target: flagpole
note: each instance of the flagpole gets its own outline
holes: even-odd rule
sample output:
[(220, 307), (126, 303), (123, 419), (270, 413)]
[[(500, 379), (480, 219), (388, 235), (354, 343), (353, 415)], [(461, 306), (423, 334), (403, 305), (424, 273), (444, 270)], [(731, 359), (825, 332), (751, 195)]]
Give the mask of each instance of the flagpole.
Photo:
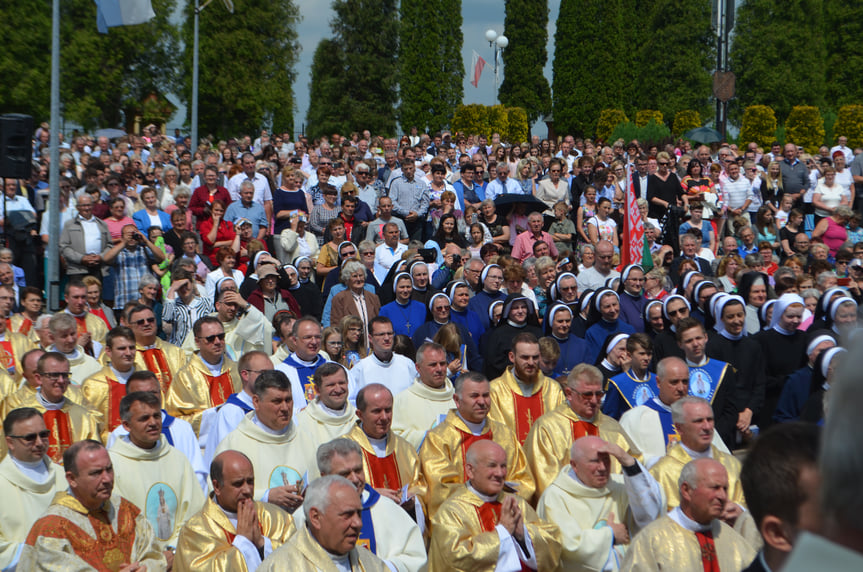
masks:
[(199, 0), (195, 0), (194, 15), (193, 65), (192, 92), (191, 127), (191, 157), (194, 158), (198, 142), (198, 94), (199, 88), (198, 84), (199, 78), (199, 15), (200, 9), (199, 4)]
[(52, 7), (51, 85), (50, 90), (50, 148), (49, 191), (49, 240), (47, 262), (48, 278), (48, 308), (53, 312), (59, 310), (59, 237), (60, 233), (59, 158), (60, 98), (60, 13), (59, 0), (52, 0)]

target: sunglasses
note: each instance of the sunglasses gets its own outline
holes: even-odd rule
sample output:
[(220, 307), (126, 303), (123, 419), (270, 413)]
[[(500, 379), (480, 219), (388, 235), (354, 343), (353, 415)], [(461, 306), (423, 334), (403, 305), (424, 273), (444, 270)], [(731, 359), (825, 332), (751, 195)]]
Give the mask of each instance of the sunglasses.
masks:
[(580, 392), (573, 389), (572, 391), (580, 396), (585, 399), (590, 399), (594, 397), (600, 400), (604, 396), (606, 392), (601, 390), (596, 391)]
[(217, 334), (206, 336), (198, 337), (198, 339), (200, 339), (204, 340), (208, 343), (212, 344), (216, 339), (223, 341), (225, 340), (225, 333), (219, 333), (221, 334)]
[(40, 373), (40, 375), (52, 380), (63, 379), (67, 379), (67, 380), (71, 378), (71, 372), (50, 372)]
[(156, 321), (155, 317), (149, 317), (151, 318), (147, 318), (136, 320), (134, 323), (138, 326), (142, 326), (146, 324), (154, 324)]
[(44, 441), (48, 441), (51, 434), (48, 430), (38, 432), (30, 433), (22, 436), (16, 435), (8, 435), (8, 437), (18, 439), (27, 444), (31, 444), (35, 443), (36, 439), (38, 438)]

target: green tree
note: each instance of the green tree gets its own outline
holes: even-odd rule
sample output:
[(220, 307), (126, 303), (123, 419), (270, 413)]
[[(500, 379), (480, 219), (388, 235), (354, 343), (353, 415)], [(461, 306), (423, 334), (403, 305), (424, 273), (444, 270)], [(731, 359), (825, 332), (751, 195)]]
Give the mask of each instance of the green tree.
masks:
[[(174, 53), (178, 51), (177, 30), (168, 20), (175, 7), (175, 0), (151, 0), (156, 17), (147, 23), (133, 26), (110, 28), (108, 34), (99, 34), (96, 25), (96, 5), (90, 0), (64, 0), (61, 4), (61, 101), (65, 117), (90, 129), (101, 126), (115, 126), (130, 122), (139, 109), (144, 98), (155, 92), (168, 93), (178, 86)], [(51, 18), (51, 3), (37, 0), (22, 0), (4, 3), (4, 16), (0, 21), (0, 37), (5, 48), (0, 55), (0, 74), (9, 80), (0, 84), (0, 107), (5, 111), (27, 113), (39, 121), (48, 119), (50, 110)]]
[(863, 85), (859, 78), (859, 70), (863, 69), (863, 56), (859, 49), (860, 38), (863, 37), (863, 3), (844, 0), (823, 0), (824, 8), (824, 23), (827, 59), (826, 64), (826, 99), (828, 106), (832, 106), (834, 111), (843, 105), (863, 102)]
[(562, 0), (555, 35), (555, 51), (553, 65), (553, 110), (556, 131), (561, 134), (592, 135), (601, 111), (610, 108), (622, 109), (631, 114), (636, 108), (634, 104), (635, 77), (638, 62), (636, 49), (642, 26), (636, 0)]
[[(299, 51), (296, 28), (300, 15), (293, 0), (270, 0), (266, 2), (236, 2), (236, 13), (229, 15), (219, 3), (215, 3), (199, 14), (199, 132), (202, 138), (208, 135), (223, 137), (257, 129), (269, 124), (276, 131), (293, 131), (294, 94), (292, 86), (296, 76), (295, 67)], [(189, 2), (186, 11), (187, 17), (183, 27), (185, 72), (183, 95), (186, 102), (191, 101), (192, 77), (194, 2)]]
[(315, 51), (311, 68), (310, 93), (310, 100), (306, 118), (307, 122), (306, 135), (313, 138), (334, 133), (347, 131), (346, 112), (344, 104), (343, 77), (340, 73), (344, 66), (344, 53), (338, 43), (334, 40), (325, 38), (320, 41)]
[(736, 94), (733, 110), (738, 118), (745, 107), (753, 105), (770, 105), (779, 117), (787, 117), (794, 105), (824, 106), (826, 88), (826, 54), (824, 22), (824, 0), (799, 0), (778, 3), (772, 0), (745, 0), (738, 8), (730, 57), (732, 70), (736, 75)]
[(439, 0), (431, 3), (409, 2), (403, 1), (400, 5), (399, 58), (399, 89), (401, 101), (399, 107), (399, 121), (405, 131), (412, 126), (432, 132), (440, 130), (449, 125), (456, 107), (462, 102), (464, 68), (461, 56), (463, 38), (462, 29), (461, 0)]
[(549, 11), (547, 0), (506, 0), (505, 8), (504, 32), (510, 43), (503, 51), (504, 79), (500, 86), (498, 97), (503, 105), (521, 107), (527, 111), (529, 122), (533, 122), (551, 110), (551, 100), (549, 83), (542, 72), (547, 60), (546, 46), (548, 39), (547, 27)]
[[(715, 39), (711, 27), (711, 0), (690, 0), (686, 2), (671, 0), (656, 0), (649, 11), (650, 33), (645, 35), (645, 41), (641, 50), (636, 93), (638, 108), (660, 109), (669, 122), (677, 111), (688, 109), (696, 110), (704, 114), (709, 113), (712, 100), (712, 85), (711, 74), (715, 66)], [(681, 54), (670, 58), (668, 54)]]

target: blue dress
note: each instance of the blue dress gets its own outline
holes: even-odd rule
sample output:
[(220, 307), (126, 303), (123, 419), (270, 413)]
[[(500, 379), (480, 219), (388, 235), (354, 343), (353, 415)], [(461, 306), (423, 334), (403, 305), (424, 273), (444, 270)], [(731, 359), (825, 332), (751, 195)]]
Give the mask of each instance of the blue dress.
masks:
[(409, 300), (407, 305), (403, 305), (396, 301), (391, 302), (383, 306), (380, 311), (380, 315), (389, 318), (393, 325), (394, 331), (396, 335), (404, 335), (411, 337), (416, 330), (425, 322), (427, 312), (425, 306), (421, 303), (414, 300)]
[(599, 321), (588, 328), (586, 332), (585, 337), (588, 347), (588, 363), (594, 364), (601, 351), (606, 338), (610, 335), (619, 333), (632, 334), (636, 333), (633, 327), (620, 319), (610, 322), (600, 319)]

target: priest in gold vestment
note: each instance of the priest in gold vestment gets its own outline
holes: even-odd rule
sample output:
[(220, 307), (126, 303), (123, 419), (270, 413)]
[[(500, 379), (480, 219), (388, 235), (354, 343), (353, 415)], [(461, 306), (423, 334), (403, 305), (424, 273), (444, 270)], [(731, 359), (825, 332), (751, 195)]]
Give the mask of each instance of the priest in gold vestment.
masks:
[(475, 372), (467, 372), (456, 379), (454, 397), (457, 408), (450, 411), (444, 421), (428, 433), (419, 453), (422, 471), (428, 485), (426, 505), (430, 518), (454, 490), (458, 489), (466, 480), (465, 457), (468, 448), (476, 441), (491, 440), (498, 444), (507, 452), (507, 472), (506, 487), (528, 502), (534, 495), (535, 485), (523, 450), (514, 432), (504, 425), (489, 419), (490, 395), (489, 383), (483, 375)]
[(296, 533), (293, 517), (274, 505), (253, 501), (255, 475), (251, 462), (242, 452), (226, 451), (215, 457), (210, 470), (214, 493), (207, 500), (202, 510), (188, 521), (180, 533), (173, 568), (178, 572), (191, 572), (201, 570), (213, 572), (250, 572), (256, 569), (264, 559)]
[(116, 571), (130, 565), (142, 567), (149, 572), (167, 570), (167, 563), (155, 536), (154, 528), (139, 509), (131, 502), (119, 496), (112, 496), (114, 482), (110, 457), (104, 447), (96, 441), (86, 440), (74, 444), (63, 456), (69, 490), (57, 494), (48, 510), (33, 526), (28, 535), (18, 566), (19, 570), (46, 572), (60, 570), (88, 570), (92, 569)]
[(348, 479), (337, 475), (330, 475), (313, 480), (306, 491), (303, 508), (306, 524), (281, 547), (273, 552), (258, 570), (262, 572), (279, 572), (283, 571), (302, 572), (389, 572), (389, 568), (369, 550), (357, 546), (362, 526), (362, 503), (356, 488)]
[(446, 350), (438, 344), (431, 342), (426, 342), (417, 349), (416, 364), (418, 376), (414, 383), (394, 397), (392, 430), (418, 450), (428, 431), (441, 422), (455, 405), (453, 398), (453, 387), (447, 376)]
[(36, 347), (36, 346), (26, 335), (14, 332), (7, 328), (6, 319), (0, 319), (0, 369), (12, 377), (16, 382), (20, 382), (22, 374), (21, 360), (26, 352)]
[[(28, 351), (22, 358), (23, 380), (20, 386), (14, 385), (12, 392), (6, 395), (0, 404), (0, 419), (13, 409), (24, 406), (23, 404), (31, 402), (42, 382), (37, 378), (38, 360), (47, 352), (40, 348)], [(63, 395), (65, 399), (78, 405), (82, 405), (89, 410), (78, 385), (75, 384), (70, 380)], [(13, 382), (10, 376), (0, 373), (0, 384), (4, 384), (6, 379), (12, 387)], [(71, 372), (71, 366), (66, 369)]]
[[(564, 391), (565, 402), (536, 421), (525, 442), (525, 451), (531, 471), (535, 479), (538, 498), (557, 476), (562, 468), (568, 465), (572, 443), (582, 436), (597, 436), (606, 441), (616, 444), (635, 458), (640, 458), (640, 453), (622, 429), (617, 421), (600, 411), (603, 377), (597, 368), (588, 364), (579, 364), (569, 373)], [(618, 475), (622, 469), (616, 458), (611, 458), (611, 472)]]
[(188, 361), (190, 354), (180, 348), (157, 337), (156, 317), (152, 309), (145, 305), (136, 305), (129, 312), (128, 324), (134, 333), (136, 346), (135, 365), (137, 370), (147, 370), (155, 373), (161, 385), (163, 398), (167, 393), (171, 384)]
[(717, 461), (707, 458), (699, 458), (686, 464), (681, 472), (679, 491), (680, 505), (667, 514), (649, 525), (634, 537), (620, 569), (626, 572), (637, 572), (666, 570), (728, 572), (739, 572), (752, 561), (756, 552), (746, 540), (720, 519), (727, 503), (728, 476), (724, 466)]
[(114, 329), (107, 335), (105, 349), (106, 364), (99, 373), (88, 378), (81, 386), (82, 392), (90, 407), (101, 415), (102, 443), (106, 442), (111, 432), (122, 423), (119, 411), (119, 403), (126, 394), (126, 384), (129, 378), (135, 371), (135, 342), (134, 335), (129, 328), (120, 326)]
[(507, 470), (507, 452), (493, 441), (480, 440), (469, 447), (466, 460), (467, 482), (457, 490), (443, 504), (432, 519), (432, 536), (429, 551), (429, 572), (447, 572), (455, 570), (474, 572), (501, 570), (556, 570), (559, 561), (561, 546), (559, 529), (554, 525), (541, 520), (523, 498), (503, 493)]
[(513, 340), (512, 349), (509, 353), (509, 358), (513, 365), (508, 367), (502, 376), (491, 381), (491, 408), (489, 414), (490, 418), (510, 428), (515, 432), (519, 442), (523, 444), (533, 424), (544, 414), (553, 410), (564, 402), (564, 396), (559, 384), (554, 380), (545, 376), (540, 369), (540, 356), (539, 343), (532, 334), (526, 333), (517, 335)]
[(236, 393), (242, 389), (242, 383), (236, 368), (236, 363), (225, 355), (225, 336), (223, 326), (217, 317), (205, 316), (196, 321), (193, 328), (195, 338), (199, 351), (191, 357), (186, 365), (172, 383), (165, 400), (165, 407), (169, 414), (188, 421), (200, 435), (202, 414), (204, 410), (222, 405), (232, 393)]
[(32, 408), (20, 408), (4, 418), (3, 425), (6, 445), (10, 454), (0, 463), (0, 496), (3, 500), (3, 517), (0, 521), (0, 570), (12, 569), (17, 563), (32, 525), (48, 508), (56, 494), (68, 487), (62, 467), (46, 456), (50, 443), (46, 435), (48, 429), (38, 411)]

